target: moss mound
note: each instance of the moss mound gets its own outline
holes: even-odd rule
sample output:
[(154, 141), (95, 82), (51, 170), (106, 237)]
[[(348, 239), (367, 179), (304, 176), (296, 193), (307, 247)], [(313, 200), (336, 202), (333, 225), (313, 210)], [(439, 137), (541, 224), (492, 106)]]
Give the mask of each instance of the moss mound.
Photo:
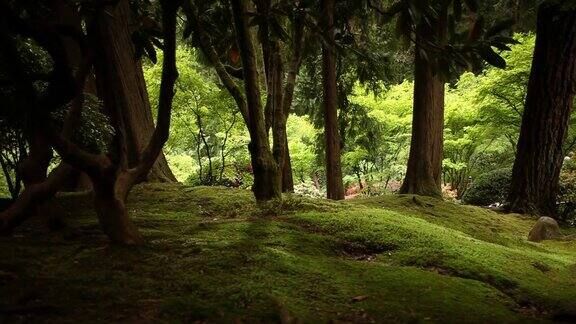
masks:
[(60, 198), (73, 214), (69, 216), (70, 229), (58, 235), (46, 233), (40, 221), (25, 225), (11, 238), (0, 239), (0, 320), (28, 322), (288, 322), (396, 322), (419, 321), (448, 322), (503, 322), (563, 320), (576, 319), (576, 244), (572, 241), (550, 241), (539, 244), (527, 242), (526, 235), (534, 220), (518, 215), (501, 215), (482, 209), (411, 196), (388, 196), (333, 202), (286, 196), (282, 203), (256, 204), (249, 191), (223, 188), (193, 187), (171, 184), (140, 186), (131, 197), (129, 210), (148, 241), (144, 248), (108, 248), (85, 196), (69, 195)]

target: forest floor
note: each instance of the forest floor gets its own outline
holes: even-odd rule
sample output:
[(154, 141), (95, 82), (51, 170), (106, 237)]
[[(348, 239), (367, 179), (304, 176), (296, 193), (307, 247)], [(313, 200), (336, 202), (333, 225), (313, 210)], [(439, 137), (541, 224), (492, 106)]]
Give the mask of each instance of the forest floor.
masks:
[(48, 233), (40, 220), (27, 223), (11, 237), (0, 238), (0, 323), (48, 322), (61, 323), (100, 322), (146, 323), (169, 322), (426, 322), (571, 322), (576, 321), (576, 241), (527, 242), (526, 235), (536, 219), (527, 216), (498, 214), (485, 209), (411, 196), (386, 196), (334, 202), (287, 196), (280, 207), (273, 204), (257, 206), (248, 190), (192, 187), (176, 184), (139, 186), (131, 196), (129, 210), (147, 241), (146, 246), (135, 248), (109, 247), (98, 226), (87, 196), (75, 194), (60, 197), (70, 214), (67, 220), (69, 228), (59, 234)]

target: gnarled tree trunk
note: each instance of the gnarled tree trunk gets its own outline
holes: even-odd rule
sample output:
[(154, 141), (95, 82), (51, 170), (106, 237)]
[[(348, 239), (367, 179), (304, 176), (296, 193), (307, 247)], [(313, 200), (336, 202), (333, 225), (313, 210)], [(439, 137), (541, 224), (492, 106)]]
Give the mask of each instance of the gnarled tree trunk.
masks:
[(556, 212), (556, 198), (559, 187), (559, 176), (563, 161), (563, 144), (565, 139), (576, 90), (576, 10), (561, 11), (558, 5), (542, 4), (538, 10), (537, 37), (524, 112), (513, 171), (510, 192), (508, 198), (510, 211), (553, 216)]
[[(85, 151), (70, 141), (67, 137), (78, 120), (83, 106), (82, 97), (82, 91), (86, 77), (86, 73), (90, 66), (88, 59), (78, 76), (76, 97), (72, 104), (62, 132), (60, 133), (47, 125), (44, 130), (50, 142), (57, 151), (65, 163), (69, 163), (89, 175), (94, 186), (94, 204), (102, 229), (114, 244), (132, 245), (143, 243), (142, 238), (128, 216), (126, 201), (132, 187), (145, 178), (155, 163), (169, 134), (174, 86), (177, 76), (175, 50), (176, 52), (176, 13), (181, 2), (175, 0), (160, 0), (162, 11), (162, 21), (164, 38), (163, 49), (164, 56), (158, 108), (158, 116), (156, 126), (137, 164), (131, 168), (126, 167), (124, 159), (118, 160), (103, 154), (96, 155)], [(102, 10), (113, 10), (122, 3), (110, 5)], [(107, 84), (108, 88), (118, 86), (117, 84)], [(103, 87), (104, 93), (111, 90)]]
[[(130, 27), (133, 17), (128, 0), (120, 0), (116, 6), (108, 7), (108, 11), (99, 11), (88, 31), (91, 43), (95, 51), (95, 69), (98, 93), (104, 104), (105, 109), (114, 122), (117, 129), (120, 133), (115, 144), (117, 150), (118, 158), (125, 155), (125, 167), (134, 167), (141, 160), (143, 151), (154, 131), (154, 124), (149, 100), (140, 60), (136, 58)], [(161, 153), (149, 173), (146, 180), (166, 182), (176, 181), (167, 163), (165, 156)]]
[(326, 158), (327, 198), (335, 200), (344, 199), (344, 190), (342, 176), (340, 156), (341, 152), (340, 141), (340, 137), (338, 129), (337, 85), (336, 76), (336, 54), (334, 48), (335, 38), (334, 24), (335, 0), (322, 0), (322, 9), (324, 20), (324, 27), (326, 32), (328, 44), (323, 44), (322, 52), (323, 64), (323, 101), (325, 128), (324, 134), (326, 143)]

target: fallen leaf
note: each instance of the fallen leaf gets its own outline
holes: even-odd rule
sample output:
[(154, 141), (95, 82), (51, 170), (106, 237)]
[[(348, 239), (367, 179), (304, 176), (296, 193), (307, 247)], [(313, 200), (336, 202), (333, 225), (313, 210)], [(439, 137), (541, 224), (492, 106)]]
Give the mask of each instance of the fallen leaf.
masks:
[(356, 296), (351, 299), (353, 303), (354, 302), (358, 302), (366, 300), (369, 297), (365, 295), (359, 295), (361, 296)]

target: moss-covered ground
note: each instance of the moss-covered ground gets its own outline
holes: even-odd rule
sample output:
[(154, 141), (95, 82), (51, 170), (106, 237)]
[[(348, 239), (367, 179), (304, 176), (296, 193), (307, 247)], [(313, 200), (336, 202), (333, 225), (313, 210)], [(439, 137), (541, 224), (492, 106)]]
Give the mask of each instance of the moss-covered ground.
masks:
[(576, 242), (572, 240), (531, 243), (525, 238), (535, 219), (526, 216), (499, 214), (483, 209), (412, 196), (389, 196), (334, 202), (286, 196), (281, 204), (256, 205), (249, 191), (220, 188), (190, 187), (174, 185), (142, 185), (131, 194), (129, 210), (147, 240), (146, 246), (135, 248), (109, 247), (98, 226), (87, 196), (74, 194), (60, 197), (70, 214), (67, 219), (69, 228), (59, 234), (49, 233), (39, 219), (23, 225), (12, 237), (0, 238), (0, 322), (20, 323), (41, 322), (65, 323), (94, 322), (152, 323), (227, 322), (455, 322), (519, 322), (576, 321)]

